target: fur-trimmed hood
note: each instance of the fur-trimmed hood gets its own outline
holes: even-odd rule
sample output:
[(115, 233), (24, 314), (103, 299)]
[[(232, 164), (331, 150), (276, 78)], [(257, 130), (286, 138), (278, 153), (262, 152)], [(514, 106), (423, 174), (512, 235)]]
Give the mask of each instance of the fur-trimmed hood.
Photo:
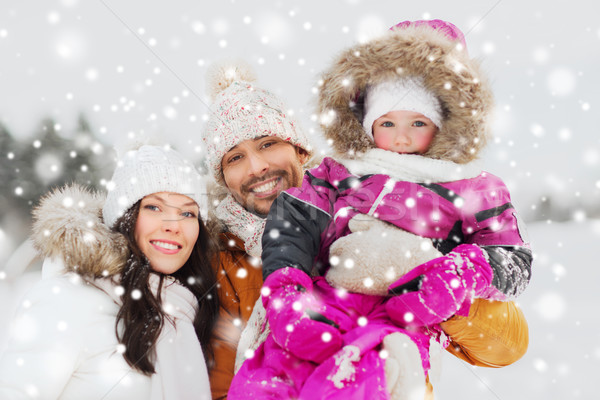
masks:
[(402, 76), (422, 77), (426, 88), (437, 96), (442, 106), (443, 120), (442, 128), (436, 135), (426, 156), (463, 164), (475, 159), (487, 140), (487, 124), (493, 105), (493, 97), (490, 85), (480, 70), (479, 63), (469, 57), (465, 48), (429, 26), (410, 26), (386, 32), (384, 36), (366, 43), (357, 45), (342, 52), (334, 61), (332, 65), (322, 76), (318, 105), (318, 113), (325, 136), (333, 141), (333, 146), (339, 156), (348, 157), (375, 147), (374, 142), (366, 136), (362, 127), (364, 94), (367, 86)]
[(120, 233), (112, 232), (102, 221), (102, 209), (105, 199), (104, 195), (92, 192), (77, 185), (71, 185), (56, 189), (43, 197), (40, 203), (33, 211), (33, 231), (31, 237), (35, 247), (42, 257), (54, 258), (62, 258), (67, 271), (71, 271), (90, 278), (111, 276), (120, 273), (128, 255), (128, 248), (125, 238)]

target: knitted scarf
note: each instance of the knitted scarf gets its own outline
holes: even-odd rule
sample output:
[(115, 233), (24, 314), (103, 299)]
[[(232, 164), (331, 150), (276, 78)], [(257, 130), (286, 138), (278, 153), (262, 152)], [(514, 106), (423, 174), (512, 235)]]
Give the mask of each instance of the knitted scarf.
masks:
[(249, 212), (239, 203), (235, 200), (230, 193), (220, 202), (215, 211), (217, 218), (225, 224), (231, 233), (235, 234), (238, 237), (245, 243), (246, 252), (253, 257), (260, 258), (262, 253), (262, 244), (261, 242), (266, 222), (266, 219)]
[(465, 164), (458, 164), (451, 161), (428, 158), (420, 155), (402, 154), (376, 148), (368, 150), (363, 154), (355, 159), (338, 159), (337, 161), (344, 165), (351, 173), (360, 176), (368, 174), (381, 174), (388, 175), (392, 178), (399, 180), (418, 183), (429, 182), (441, 183), (477, 177), (482, 171), (479, 162), (475, 161)]

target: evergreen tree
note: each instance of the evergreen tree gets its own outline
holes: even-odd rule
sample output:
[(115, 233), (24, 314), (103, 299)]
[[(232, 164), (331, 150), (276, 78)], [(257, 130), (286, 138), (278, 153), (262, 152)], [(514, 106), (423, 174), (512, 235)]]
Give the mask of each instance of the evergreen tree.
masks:
[(14, 138), (3, 124), (0, 124), (0, 182), (2, 182), (3, 189), (0, 193), (0, 202), (5, 206), (1, 212), (0, 216), (16, 207), (18, 202), (15, 197), (16, 181), (17, 172), (20, 168), (18, 144)]
[(22, 142), (15, 140), (5, 127), (0, 124), (0, 178), (4, 184), (0, 196), (0, 200), (5, 207), (0, 208), (0, 228), (11, 231), (11, 238), (17, 243), (23, 241), (29, 233), (31, 223), (30, 214), (32, 207), (38, 203), (40, 198), (52, 189), (68, 183), (75, 183), (101, 191), (101, 180), (110, 178), (110, 174), (114, 167), (114, 159), (111, 149), (101, 143), (93, 133), (85, 117), (80, 115), (76, 132), (68, 134), (69, 138), (61, 137), (57, 132), (55, 121), (49, 118), (44, 119), (34, 137)]

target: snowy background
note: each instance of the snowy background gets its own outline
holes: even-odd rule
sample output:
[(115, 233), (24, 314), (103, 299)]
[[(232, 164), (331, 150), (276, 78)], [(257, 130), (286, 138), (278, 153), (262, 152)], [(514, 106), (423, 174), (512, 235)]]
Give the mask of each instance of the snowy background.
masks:
[[(50, 144), (40, 138), (40, 132), (55, 131), (74, 161), (87, 151), (97, 159), (93, 165), (109, 166), (113, 159), (112, 146), (142, 136), (166, 139), (188, 157), (201, 161), (203, 153), (200, 134), (209, 109), (204, 79), (207, 66), (222, 59), (242, 58), (254, 66), (260, 85), (281, 95), (318, 148), (326, 151), (313, 114), (317, 78), (341, 49), (371, 37), (405, 19), (437, 18), (450, 20), (465, 32), (469, 53), (480, 60), (493, 82), (497, 104), (493, 141), (484, 153), (484, 168), (502, 177), (509, 186), (515, 203), (527, 223), (536, 256), (532, 284), (519, 300), (530, 326), (530, 348), (525, 358), (504, 369), (473, 368), (446, 356), (441, 382), (436, 388), (439, 399), (597, 399), (595, 376), (600, 369), (599, 264), (592, 250), (600, 237), (600, 33), (599, 6), (593, 0), (515, 1), (506, 0), (454, 1), (293, 1), (71, 0), (2, 0), (0, 15), (0, 123), (12, 140), (1, 140), (0, 173), (17, 171), (10, 182), (0, 185), (0, 344), (4, 336), (14, 299), (38, 275), (34, 265), (23, 272), (28, 254), (16, 252), (27, 232), (29, 222), (10, 208), (36, 201), (34, 191), (38, 179), (46, 186), (62, 183), (70, 169), (86, 169), (49, 154)], [(27, 163), (36, 163), (38, 176), (31, 178), (23, 173)], [(81, 141), (81, 116), (93, 138)], [(102, 186), (101, 176), (85, 175), (93, 185)], [(77, 145), (77, 157), (70, 147)]]

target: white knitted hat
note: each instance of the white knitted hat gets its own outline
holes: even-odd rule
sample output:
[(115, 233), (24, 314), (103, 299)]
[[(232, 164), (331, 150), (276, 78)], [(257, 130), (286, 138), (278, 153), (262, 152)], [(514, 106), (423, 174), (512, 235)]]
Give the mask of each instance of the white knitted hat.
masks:
[(205, 213), (206, 191), (202, 178), (194, 166), (174, 150), (166, 147), (143, 145), (139, 149), (128, 151), (122, 159), (118, 162), (111, 181), (107, 184), (108, 192), (103, 209), (103, 217), (106, 225), (112, 227), (119, 217), (141, 199), (150, 194), (161, 192), (169, 192), (186, 195), (195, 201), (200, 206), (201, 213)]
[(372, 127), (375, 120), (391, 111), (411, 111), (420, 113), (427, 117), (440, 129), (443, 119), (441, 104), (435, 95), (425, 87), (422, 78), (418, 77), (404, 77), (402, 78), (382, 82), (367, 88), (365, 102), (365, 116), (363, 121), (363, 125), (366, 135), (373, 140)]
[(254, 75), (250, 67), (238, 61), (236, 65), (228, 64), (216, 64), (209, 72), (207, 86), (212, 90), (213, 102), (210, 111), (210, 116), (202, 136), (205, 145), (208, 166), (217, 181), (221, 183), (221, 162), (224, 155), (233, 147), (246, 140), (264, 136), (275, 136), (305, 150), (311, 155), (312, 150), (307, 138), (300, 128), (290, 116), (286, 114), (284, 105), (280, 98), (268, 91), (255, 86), (251, 83), (254, 79)]

